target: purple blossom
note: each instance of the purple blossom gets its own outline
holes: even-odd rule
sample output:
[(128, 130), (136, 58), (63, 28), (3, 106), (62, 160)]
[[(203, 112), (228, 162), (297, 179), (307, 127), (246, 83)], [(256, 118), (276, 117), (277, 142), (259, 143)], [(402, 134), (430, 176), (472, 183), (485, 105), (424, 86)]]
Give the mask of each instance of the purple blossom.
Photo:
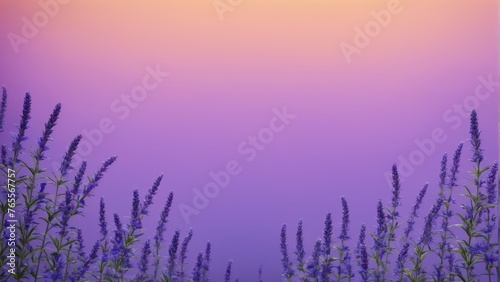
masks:
[(381, 200), (379, 200), (377, 206), (377, 228), (376, 235), (374, 238), (374, 249), (379, 255), (381, 257), (385, 254), (386, 244), (385, 240), (384, 239), (387, 232), (386, 219), (385, 213), (384, 212), (383, 205)]
[(107, 228), (107, 224), (105, 210), (105, 204), (104, 199), (102, 196), (100, 199), (99, 219), (100, 232), (102, 239), (105, 239), (107, 236), (108, 232)]
[(0, 133), (3, 132), (3, 126), (6, 109), (7, 97), (7, 91), (4, 85), (2, 88), (2, 99), (0, 105)]
[(288, 280), (289, 280), (293, 277), (294, 273), (294, 271), (288, 255), (287, 245), (286, 232), (286, 224), (283, 224), (281, 229), (280, 242), (280, 247), (282, 256), (281, 261), (282, 259), (283, 273), (283, 277), (284, 277)]
[(308, 271), (311, 278), (319, 278), (320, 272), (320, 263), (321, 259), (322, 247), (323, 245), (321, 240), (317, 240), (314, 246), (312, 257), (310, 261), (307, 265), (307, 266)]
[(102, 178), (104, 174), (107, 170), (109, 166), (113, 164), (116, 160), (117, 158), (118, 157), (115, 156), (111, 157), (105, 161), (103, 163), (101, 167), (95, 174), (93, 177), (85, 187), (83, 193), (84, 197), (85, 197), (90, 194), (93, 189), (97, 187), (99, 182)]
[(156, 248), (159, 249), (161, 244), (164, 240), (164, 233), (166, 230), (165, 224), (166, 225), (173, 200), (173, 192), (170, 192), (167, 200), (161, 213), (159, 222), (158, 223), (156, 228), (156, 232), (154, 237), (155, 243)]
[(227, 265), (225, 274), (225, 278), (224, 281), (226, 282), (230, 282), (231, 277), (231, 273), (232, 261), (230, 260)]
[(52, 281), (60, 281), (64, 277), (63, 276), (62, 272), (65, 266), (65, 263), (61, 254), (57, 252), (53, 252), (55, 253), (51, 253), (52, 259), (53, 264), (52, 267), (47, 269), (45, 274), (45, 278), (49, 279)]
[(65, 198), (64, 202), (60, 204), (59, 210), (60, 210), (62, 214), (61, 219), (59, 224), (60, 230), (59, 234), (62, 236), (68, 235), (67, 234), (68, 223), (71, 216), (71, 212), (73, 208), (71, 194), (69, 190), (66, 190), (65, 194)]
[(179, 230), (176, 230), (169, 247), (168, 254), (167, 275), (170, 279), (174, 275), (176, 266), (175, 262), (177, 258), (177, 252), (179, 244), (179, 240), (180, 232)]
[(495, 204), (496, 202), (496, 195), (497, 197), (496, 189), (497, 183), (496, 181), (498, 169), (498, 163), (496, 162), (491, 166), (486, 183), (487, 197), (488, 201), (487, 199), (488, 204)]
[(146, 281), (148, 277), (147, 274), (149, 262), (149, 257), (151, 253), (150, 242), (148, 239), (144, 244), (143, 249), (142, 247), (142, 252), (140, 260), (138, 264), (139, 273), (137, 274), (136, 279), (138, 281)]
[(75, 197), (76, 196), (79, 194), (79, 189), (81, 185), (86, 169), (87, 165), (86, 161), (83, 161), (81, 164), (80, 169), (79, 169), (77, 174), (74, 179), (72, 191), (72, 193)]
[(82, 261), (85, 259), (86, 255), (85, 250), (84, 252), (84, 247), (82, 230), (79, 227), (77, 230), (77, 238), (76, 242), (77, 246), (77, 252), (79, 256), (79, 260)]
[(260, 265), (258, 273), (258, 278), (259, 282), (263, 282), (262, 273), (262, 265)]
[(211, 243), (209, 242), (207, 242), (205, 250), (204, 261), (203, 266), (203, 270), (202, 281), (206, 281), (207, 279), (207, 274), (208, 272), (211, 259)]
[(360, 267), (360, 268), (359, 272), (363, 281), (367, 281), (368, 279), (368, 257), (367, 250), (365, 242), (366, 234), (366, 226), (363, 224), (360, 231), (359, 238), (357, 243), (356, 254), (356, 258)]
[(445, 153), (442, 158), (441, 162), (439, 178), (440, 196), (441, 195), (445, 192), (443, 190), (446, 183), (447, 169), (447, 154)]
[(54, 128), (58, 120), (61, 109), (61, 105), (62, 104), (58, 103), (51, 114), (47, 123), (45, 123), (45, 127), (41, 137), (39, 138), (38, 143), (39, 147), (34, 156), (36, 160), (45, 160), (44, 153), (48, 148), (47, 144), (50, 138), (50, 136), (53, 132), (53, 128)]
[(7, 161), (6, 158), (7, 154), (7, 150), (5, 145), (1, 145), (1, 161), (3, 165), (7, 165)]
[(421, 236), (419, 239), (417, 244), (420, 246), (428, 245), (432, 240), (432, 231), (435, 220), (439, 213), (439, 211), (443, 203), (443, 199), (442, 197), (438, 197), (435, 204), (434, 204), (427, 215), (424, 220), (424, 228)]
[(84, 261), (82, 266), (78, 269), (77, 276), (77, 281), (84, 277), (90, 266), (92, 264), (96, 261), (99, 247), (99, 241), (96, 241), (93, 246), (90, 253), (88, 258), (85, 260)]
[(449, 186), (452, 190), (456, 185), (457, 179), (458, 172), (459, 174), (460, 159), (463, 146), (463, 143), (460, 143), (455, 151), (453, 158), (453, 163), (451, 169), (450, 168)]
[(296, 253), (298, 264), (298, 269), (300, 270), (304, 270), (304, 266), (305, 252), (303, 244), (303, 231), (302, 224), (303, 226), (302, 220), (299, 220), (296, 236)]
[(403, 246), (398, 256), (396, 263), (396, 268), (395, 272), (396, 276), (401, 276), (403, 272), (404, 268), (404, 264), (406, 260), (408, 254), (409, 248), (409, 244), (407, 241)]
[(351, 239), (350, 238), (350, 236), (348, 236), (349, 225), (350, 221), (349, 216), (349, 209), (347, 201), (344, 196), (341, 198), (343, 214), (342, 215), (342, 223), (340, 235), (339, 234), (338, 238), (343, 241)]
[(323, 253), (328, 257), (331, 253), (331, 249), (333, 230), (333, 223), (332, 219), (331, 214), (332, 213), (328, 212), (325, 219), (323, 237), (324, 244), (323, 249)]
[(31, 117), (30, 115), (31, 109), (31, 97), (30, 93), (26, 93), (25, 95), (20, 123), (18, 127), (18, 133), (14, 135), (14, 140), (12, 145), (12, 149), (14, 153), (13, 163), (17, 162), (18, 153), (22, 150), (22, 145), (20, 144), (28, 138), (25, 136), (25, 132), (28, 127), (28, 122)]
[(78, 146), (82, 138), (82, 135), (79, 135), (74, 138), (64, 156), (60, 167), (59, 170), (60, 171), (62, 176), (64, 176), (73, 168), (71, 165), (73, 156), (75, 155)]
[(399, 175), (396, 164), (395, 163), (392, 167), (392, 199), (391, 203), (393, 211), (393, 215), (388, 215), (395, 219), (398, 215), (396, 211), (397, 207), (400, 205), (400, 201), (401, 197), (400, 196), (401, 188)]
[(133, 191), (133, 196), (132, 207), (130, 225), (131, 230), (134, 231), (142, 228), (142, 225), (140, 215), (140, 210), (139, 212), (140, 206), (139, 193), (137, 189)]
[[(184, 266), (184, 262), (187, 258), (187, 250), (189, 243), (193, 237), (193, 229), (189, 229), (189, 232), (182, 242), (181, 247), (181, 251), (179, 256), (181, 267), (182, 269)], [(181, 274), (184, 275), (184, 273)], [(182, 271), (183, 273), (183, 268)]]
[(413, 230), (414, 225), (415, 223), (415, 219), (418, 215), (418, 211), (420, 207), (427, 190), (428, 186), (427, 182), (420, 191), (413, 206), (409, 217), (407, 223), (407, 225), (404, 230), (404, 236), (405, 240), (407, 240)]
[(193, 282), (202, 282), (203, 264), (203, 254), (204, 253), (200, 252), (197, 257), (197, 258), (194, 269), (193, 270), (192, 276)]
[(142, 204), (140, 214), (143, 215), (147, 215), (148, 213), (148, 207), (153, 203), (153, 199), (156, 194), (160, 184), (163, 178), (163, 174), (161, 174), (155, 181), (153, 185), (149, 190), (147, 195), (146, 195), (144, 200)]
[(471, 111), (470, 122), (470, 129), (469, 134), (470, 132), (471, 137), (470, 141), (472, 146), (473, 154), (472, 162), (476, 163), (478, 164), (482, 162), (483, 158), (483, 150), (481, 147), (481, 141), (480, 136), (481, 130), (479, 130), (479, 128), (477, 114), (476, 110), (475, 109)]

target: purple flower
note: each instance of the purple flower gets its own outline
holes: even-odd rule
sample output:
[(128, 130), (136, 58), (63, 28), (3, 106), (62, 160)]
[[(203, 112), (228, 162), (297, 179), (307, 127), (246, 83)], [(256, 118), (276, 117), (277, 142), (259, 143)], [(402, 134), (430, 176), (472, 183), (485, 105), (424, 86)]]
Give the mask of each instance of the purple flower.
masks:
[(262, 265), (260, 265), (258, 273), (258, 278), (259, 282), (263, 282), (262, 273)]
[(151, 253), (150, 242), (148, 239), (144, 244), (142, 251), (141, 257), (139, 262), (138, 265), (139, 272), (135, 279), (138, 281), (146, 281), (147, 279), (147, 273), (149, 262), (149, 256)]
[(73, 187), (72, 192), (73, 195), (76, 196), (79, 194), (79, 189), (81, 185), (86, 169), (87, 165), (86, 161), (83, 161), (77, 174), (74, 179)]
[(394, 213), (394, 214), (388, 216), (393, 216), (391, 217), (396, 218), (397, 216), (396, 208), (400, 205), (400, 199), (401, 199), (400, 195), (401, 189), (400, 180), (396, 164), (395, 163), (392, 167), (392, 202), (391, 202)]
[(139, 209), (140, 207), (139, 193), (137, 189), (133, 191), (133, 198), (131, 215), (130, 226), (131, 230), (137, 230), (142, 228), (142, 226)]
[(230, 260), (227, 265), (225, 275), (225, 280), (223, 281), (227, 282), (230, 282), (231, 277), (231, 273), (232, 261)]
[(100, 169), (96, 172), (94, 176), (85, 187), (83, 193), (84, 197), (85, 197), (90, 194), (93, 189), (98, 186), (99, 181), (107, 170), (110, 165), (111, 165), (116, 161), (117, 157), (113, 156), (114, 157), (111, 157), (105, 161), (103, 163)]
[(341, 199), (343, 212), (342, 217), (342, 221), (341, 232), (338, 238), (343, 241), (350, 239), (350, 236), (348, 236), (348, 232), (349, 228), (348, 226), (350, 222), (349, 215), (349, 209), (347, 201), (343, 196)]
[(148, 207), (153, 203), (153, 199), (156, 194), (163, 177), (163, 174), (161, 174), (155, 181), (153, 185), (149, 190), (147, 195), (146, 195), (144, 200), (142, 204), (140, 214), (143, 215), (147, 215), (148, 213)]
[(3, 165), (7, 165), (6, 154), (7, 156), (7, 150), (5, 145), (1, 145), (1, 161)]
[(321, 240), (317, 240), (314, 247), (311, 260), (308, 264), (307, 267), (309, 274), (312, 278), (319, 278), (320, 270), (320, 263), (321, 259), (322, 247), (323, 245)]
[(84, 261), (83, 265), (80, 267), (77, 273), (77, 281), (84, 277), (90, 266), (92, 264), (96, 261), (99, 247), (99, 241), (96, 241), (93, 246), (90, 253), (89, 257), (85, 260)]
[(170, 279), (174, 275), (176, 266), (175, 262), (177, 258), (177, 253), (179, 242), (180, 231), (176, 230), (169, 247), (168, 253), (169, 255), (168, 260), (167, 271), (167, 275)]
[(413, 230), (414, 225), (415, 223), (415, 219), (418, 215), (418, 211), (425, 195), (428, 187), (428, 183), (426, 183), (420, 191), (414, 204), (407, 222), (407, 225), (404, 230), (404, 239), (407, 240)]
[(82, 231), (79, 227), (77, 230), (77, 238), (76, 242), (77, 246), (77, 252), (79, 256), (79, 259), (80, 261), (84, 261), (86, 254), (84, 250), (83, 236)]
[(61, 105), (60, 103), (55, 106), (55, 107), (49, 118), (48, 122), (46, 124), (45, 122), (45, 127), (41, 137), (39, 139), (38, 143), (39, 147), (34, 156), (36, 160), (41, 160), (45, 159), (44, 155), (42, 154), (47, 150), (48, 150), (47, 144), (49, 140), (54, 128), (57, 122), (61, 109)]
[(101, 197), (100, 202), (99, 216), (99, 220), (100, 232), (102, 239), (104, 239), (106, 238), (108, 233), (107, 229), (107, 225), (105, 211), (105, 204), (104, 199), (105, 198)]
[(486, 182), (487, 198), (488, 204), (495, 204), (496, 202), (496, 198), (497, 192), (496, 194), (496, 189), (497, 183), (496, 185), (496, 180), (498, 169), (498, 164), (499, 163), (495, 162), (490, 169), (490, 171)]
[(385, 250), (386, 244), (384, 239), (387, 232), (386, 219), (385, 213), (384, 212), (383, 205), (381, 200), (379, 200), (377, 206), (377, 228), (376, 235), (374, 238), (374, 249), (379, 255), (381, 257), (385, 254)]
[(300, 270), (304, 270), (304, 264), (305, 252), (303, 244), (303, 235), (302, 220), (299, 220), (296, 236), (296, 253), (298, 264), (298, 269)]
[(79, 135), (74, 138), (64, 156), (60, 167), (59, 170), (60, 171), (62, 176), (64, 176), (73, 168), (71, 165), (73, 156), (75, 155), (78, 146), (80, 141), (81, 141), (82, 137), (83, 136)]
[(200, 252), (197, 257), (197, 258), (194, 269), (193, 270), (192, 276), (193, 282), (202, 282), (202, 276), (203, 270), (202, 272), (203, 266), (203, 254), (204, 253)]
[(161, 244), (164, 240), (164, 233), (166, 230), (165, 224), (166, 225), (173, 200), (173, 192), (170, 192), (167, 200), (161, 213), (159, 222), (158, 223), (156, 228), (156, 232), (154, 238), (155, 242), (155, 246), (158, 250), (160, 248)]
[(325, 222), (324, 225), (324, 232), (323, 236), (324, 244), (323, 253), (328, 257), (331, 253), (331, 249), (333, 230), (333, 223), (332, 219), (331, 214), (329, 211), (326, 216)]
[(441, 193), (441, 196), (444, 192), (443, 190), (446, 183), (447, 169), (447, 154), (445, 153), (442, 158), (441, 163), (439, 178), (440, 195)]
[(403, 246), (398, 256), (396, 263), (396, 268), (395, 272), (396, 276), (401, 276), (403, 272), (404, 268), (404, 264), (406, 260), (408, 253), (409, 248), (409, 244), (407, 241)]
[(287, 245), (286, 232), (286, 224), (283, 224), (281, 229), (280, 242), (280, 247), (282, 256), (281, 261), (282, 259), (283, 273), (283, 277), (284, 277), (288, 280), (290, 280), (294, 274), (293, 268), (288, 255)]
[(359, 272), (363, 281), (367, 281), (368, 279), (368, 258), (367, 249), (365, 244), (366, 232), (366, 226), (363, 224), (361, 227), (359, 238), (357, 243), (356, 254), (356, 258), (360, 267), (360, 271)]
[(31, 109), (31, 97), (29, 93), (26, 93), (24, 100), (23, 107), (20, 124), (19, 123), (18, 129), (18, 133), (14, 135), (14, 140), (12, 145), (12, 149), (14, 152), (13, 163), (17, 162), (17, 158), (19, 153), (22, 149), (22, 147), (21, 143), (27, 139), (26, 135), (25, 137), (25, 132), (28, 127), (28, 122), (31, 117), (30, 115)]
[(47, 270), (44, 277), (53, 281), (60, 281), (64, 277), (63, 276), (62, 272), (65, 266), (65, 263), (61, 254), (57, 252), (55, 252), (51, 254), (52, 258), (53, 266)]
[(477, 114), (476, 110), (475, 109), (471, 111), (470, 122), (470, 129), (469, 134), (470, 132), (471, 137), (470, 141), (472, 146), (473, 154), (472, 162), (476, 163), (478, 164), (482, 162), (483, 158), (483, 150), (481, 147), (481, 141), (480, 136), (481, 130), (479, 130), (479, 128)]
[(7, 91), (4, 85), (2, 88), (2, 99), (0, 105), (0, 133), (3, 132), (3, 126), (6, 109), (7, 95)]
[(186, 258), (187, 258), (187, 251), (190, 240), (192, 239), (193, 233), (192, 229), (190, 229), (188, 234), (184, 239), (181, 245), (180, 257), (180, 263), (182, 267), (184, 263)]
[(432, 231), (435, 220), (439, 213), (440, 208), (443, 203), (443, 199), (444, 198), (441, 197), (437, 198), (436, 202), (430, 210), (424, 220), (424, 228), (421, 236), (417, 244), (420, 246), (428, 245), (432, 240)]
[(456, 185), (457, 179), (458, 172), (459, 174), (460, 159), (463, 146), (463, 143), (461, 143), (458, 145), (453, 157), (453, 162), (452, 166), (450, 170), (450, 174), (449, 181), (450, 181), (449, 186), (452, 190)]
[(67, 190), (66, 189), (65, 195), (65, 199), (63, 203), (60, 206), (59, 210), (60, 210), (62, 214), (61, 219), (59, 224), (60, 230), (59, 234), (62, 236), (68, 235), (67, 234), (68, 223), (71, 216), (71, 212), (73, 208), (72, 201), (71, 193)]
[(211, 259), (211, 243), (209, 242), (207, 242), (205, 250), (204, 260), (203, 269), (202, 281), (206, 281), (207, 279), (207, 274), (208, 272)]

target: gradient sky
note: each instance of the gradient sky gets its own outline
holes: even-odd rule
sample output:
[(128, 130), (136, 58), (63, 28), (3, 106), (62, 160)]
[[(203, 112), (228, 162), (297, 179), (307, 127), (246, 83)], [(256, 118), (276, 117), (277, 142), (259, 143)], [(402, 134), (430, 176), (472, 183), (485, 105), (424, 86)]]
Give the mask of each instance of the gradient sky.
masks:
[[(280, 281), (279, 231), (282, 223), (289, 224), (290, 239), (300, 217), (304, 220), (306, 246), (310, 252), (316, 238), (321, 235), (324, 215), (332, 210), (335, 222), (340, 222), (340, 196), (346, 196), (351, 208), (352, 232), (358, 232), (362, 222), (372, 229), (377, 198), (389, 202), (390, 189), (383, 174), (401, 157), (407, 159), (418, 147), (414, 141), (431, 138), (433, 130), (442, 129), (446, 137), (404, 181), (403, 204), (407, 209), (426, 180), (435, 194), (440, 159), (443, 152), (452, 153), (458, 142), (467, 140), (468, 122), (453, 111), (455, 106), (471, 100), (482, 77), (498, 79), (498, 2), (493, 0), (429, 1), (400, 1), (400, 12), (391, 16), (391, 21), (347, 62), (339, 46), (343, 42), (353, 45), (356, 31), (374, 19), (372, 13), (387, 9), (389, 1), (297, 0), (293, 1), (261, 0), (245, 1), (219, 17), (212, 1), (69, 1), (65, 4), (57, 4), (58, 10), (23, 43), (12, 47), (12, 34), (23, 36), (24, 17), (30, 22), (42, 11), (41, 3), (54, 1), (22, 1), (6, 0), (0, 2), (0, 83), (8, 87), (9, 97), (6, 123), (12, 132), (18, 120), (24, 92), (29, 91), (33, 94), (33, 119), (29, 134), (35, 140), (54, 105), (60, 101), (64, 109), (54, 137), (47, 167), (58, 160), (75, 135), (98, 128), (103, 119), (110, 120), (114, 129), (84, 157), (93, 171), (109, 156), (118, 154), (118, 161), (110, 170), (87, 208), (88, 214), (79, 223), (90, 227), (83, 230), (86, 237), (96, 238), (98, 198), (105, 197), (109, 211), (128, 217), (133, 189), (139, 188), (143, 195), (160, 172), (166, 177), (146, 225), (150, 235), (169, 190), (175, 192), (175, 200), (167, 234), (170, 238), (177, 227), (184, 236), (191, 226), (195, 234), (190, 250), (191, 260), (209, 239), (213, 246), (212, 280), (220, 281), (227, 261), (233, 258), (233, 273), (245, 282), (256, 280), (258, 268), (262, 264), (266, 281)], [(229, 160), (238, 160), (243, 171), (187, 225), (178, 209), (181, 203), (192, 205), (193, 188), (201, 189), (210, 179), (209, 172), (223, 170)], [(274, 109), (286, 107), (296, 118), (248, 163), (237, 149), (239, 144), (269, 125)], [(488, 163), (497, 159), (498, 117), (497, 88), (477, 105)], [(122, 119), (111, 105), (125, 106), (119, 99), (141, 84), (149, 66), (170, 74)], [(1, 135), (2, 143), (11, 142), (7, 135)]]

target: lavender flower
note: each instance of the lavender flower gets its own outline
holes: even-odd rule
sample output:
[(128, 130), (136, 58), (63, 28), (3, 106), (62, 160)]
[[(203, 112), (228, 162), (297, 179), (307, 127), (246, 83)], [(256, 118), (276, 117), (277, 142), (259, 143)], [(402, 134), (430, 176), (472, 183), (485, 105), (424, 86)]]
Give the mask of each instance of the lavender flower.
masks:
[(449, 185), (450, 189), (452, 189), (456, 186), (457, 176), (459, 172), (460, 159), (463, 146), (463, 143), (460, 143), (457, 147), (457, 148), (454, 154), (452, 168), (451, 166), (450, 173), (450, 177), (449, 181), (450, 181)]
[(130, 225), (130, 229), (133, 231), (137, 230), (142, 228), (142, 226), (139, 209), (140, 207), (139, 193), (137, 189), (133, 191), (133, 198), (131, 216)]
[(83, 261), (86, 255), (85, 250), (84, 252), (84, 247), (82, 230), (79, 227), (77, 230), (77, 238), (76, 242), (77, 246), (77, 252), (79, 256), (79, 260), (82, 261)]
[(63, 276), (62, 272), (64, 268), (65, 264), (65, 263), (61, 254), (57, 252), (55, 252), (51, 254), (53, 263), (52, 267), (47, 269), (45, 274), (45, 278), (49, 279), (52, 281), (59, 281), (61, 280)]
[(497, 183), (496, 185), (496, 180), (498, 169), (498, 163), (496, 162), (491, 166), (489, 174), (487, 178), (486, 184), (487, 196), (487, 200), (488, 204), (495, 204), (496, 202), (496, 195), (497, 197), (496, 189)]
[(385, 213), (384, 212), (383, 205), (381, 200), (379, 200), (377, 206), (377, 228), (376, 235), (374, 239), (374, 249), (380, 256), (381, 257), (384, 255), (385, 251), (386, 244), (384, 239), (387, 232), (386, 219)]
[(311, 260), (308, 264), (307, 267), (309, 274), (311, 278), (319, 278), (321, 265), (320, 267), (322, 248), (323, 245), (321, 240), (317, 240), (314, 247)]
[(396, 163), (392, 167), (392, 203), (391, 201), (393, 213), (388, 215), (392, 218), (390, 219), (395, 219), (398, 215), (396, 211), (397, 207), (400, 205), (400, 201), (401, 197), (400, 196), (401, 188), (399, 176)]
[(427, 215), (424, 220), (424, 228), (421, 236), (419, 239), (417, 244), (421, 246), (428, 245), (432, 240), (432, 230), (434, 223), (435, 220), (439, 213), (440, 208), (443, 203), (443, 198), (439, 197)]
[(86, 169), (87, 165), (86, 161), (83, 161), (77, 174), (74, 179), (72, 191), (72, 193), (75, 197), (76, 196), (79, 194), (79, 189), (81, 185)]
[(427, 182), (420, 191), (413, 206), (409, 217), (407, 223), (407, 225), (404, 230), (404, 237), (405, 242), (407, 241), (413, 229), (415, 223), (415, 219), (418, 215), (418, 211), (420, 207), (427, 190), (428, 186)]
[(101, 238), (104, 240), (107, 236), (108, 233), (107, 226), (105, 211), (105, 204), (104, 199), (102, 196), (100, 200), (99, 218), (99, 222)]
[(175, 262), (177, 258), (177, 253), (179, 242), (180, 231), (176, 230), (169, 247), (168, 255), (169, 253), (167, 268), (167, 277), (171, 279), (174, 274), (176, 265)]
[(483, 150), (481, 147), (481, 141), (480, 136), (481, 130), (479, 130), (477, 114), (476, 110), (472, 110), (470, 120), (470, 130), (469, 132), (471, 136), (471, 140), (470, 141), (472, 146), (473, 154), (472, 162), (476, 163), (478, 164), (482, 162), (483, 158)]
[(50, 116), (50, 117), (47, 123), (45, 123), (45, 127), (42, 135), (39, 139), (38, 143), (39, 147), (34, 156), (34, 158), (38, 160), (42, 160), (45, 159), (44, 154), (45, 151), (48, 150), (47, 144), (48, 142), (59, 117), (59, 116), (61, 109), (61, 104), (57, 104), (54, 109)]
[(305, 252), (303, 244), (303, 235), (302, 220), (299, 220), (296, 236), (296, 253), (298, 264), (297, 268), (298, 270), (303, 272), (305, 270), (304, 265)]
[(147, 280), (147, 274), (149, 262), (149, 256), (151, 253), (150, 242), (148, 239), (144, 244), (142, 251), (141, 257), (139, 262), (138, 265), (139, 272), (136, 277), (136, 281), (143, 281)]
[(146, 195), (144, 200), (142, 204), (140, 214), (143, 215), (147, 215), (148, 213), (148, 207), (153, 203), (153, 199), (156, 194), (163, 177), (163, 174), (161, 174), (155, 181), (153, 185), (149, 190), (147, 195)]
[(363, 281), (368, 281), (368, 258), (367, 249), (365, 244), (366, 232), (366, 226), (363, 224), (361, 227), (360, 233), (357, 245), (356, 252), (356, 258), (360, 267), (360, 268), (359, 272)]
[(28, 127), (28, 122), (31, 117), (30, 115), (31, 109), (31, 95), (27, 92), (24, 99), (23, 108), (20, 124), (19, 123), (18, 129), (18, 133), (14, 136), (14, 140), (12, 145), (12, 149), (14, 153), (14, 155), (12, 163), (16, 163), (19, 152), (22, 150), (22, 145), (20, 144), (28, 138), (25, 136), (25, 132)]
[(447, 154), (445, 153), (442, 158), (441, 162), (439, 178), (440, 196), (443, 196), (444, 194), (444, 187), (446, 183), (447, 169)]
[(78, 146), (82, 138), (82, 135), (79, 135), (74, 138), (64, 156), (60, 167), (59, 170), (60, 171), (62, 176), (64, 176), (73, 168), (71, 165), (73, 156), (75, 155)]
[(3, 165), (7, 165), (7, 161), (6, 158), (7, 154), (7, 150), (5, 145), (1, 145), (1, 161)]
[(258, 273), (258, 278), (259, 282), (263, 282), (262, 273), (262, 265), (260, 265)]
[(59, 209), (62, 213), (62, 216), (59, 224), (60, 230), (59, 234), (62, 236), (68, 235), (67, 234), (68, 223), (71, 216), (71, 212), (73, 208), (71, 194), (68, 189), (65, 193), (65, 201), (61, 204)]
[(281, 229), (281, 233), (280, 238), (281, 238), (281, 242), (280, 246), (281, 246), (282, 259), (283, 273), (283, 277), (284, 277), (289, 281), (291, 280), (294, 274), (293, 268), (288, 255), (287, 245), (286, 232), (286, 224), (283, 224)]
[(327, 213), (324, 225), (324, 232), (323, 237), (324, 243), (324, 247), (323, 251), (326, 256), (330, 255), (331, 251), (332, 238), (333, 232), (333, 223), (330, 211), (329, 213)]
[(79, 269), (77, 273), (77, 278), (76, 280), (78, 281), (85, 276), (86, 273), (90, 267), (90, 265), (94, 263), (96, 260), (99, 247), (99, 241), (96, 241), (93, 246), (90, 253), (88, 258), (85, 260), (83, 264)]
[(84, 197), (90, 194), (93, 189), (97, 187), (99, 182), (102, 178), (104, 174), (107, 170), (109, 166), (113, 164), (116, 160), (117, 158), (118, 157), (115, 156), (111, 157), (105, 161), (103, 163), (100, 169), (96, 172), (94, 176), (85, 187), (83, 193)]
[(160, 250), (162, 243), (164, 240), (164, 233), (166, 230), (165, 226), (168, 220), (168, 216), (170, 211), (173, 200), (173, 194), (171, 191), (161, 213), (159, 221), (157, 225), (155, 234), (154, 239), (154, 244), (155, 248), (154, 257), (155, 259), (153, 263), (154, 269), (154, 273), (153, 277), (156, 278), (158, 271), (161, 259), (160, 254)]
[(404, 264), (406, 260), (408, 254), (409, 248), (409, 243), (404, 243), (404, 244), (398, 256), (396, 263), (396, 267), (395, 274), (396, 276), (400, 277), (400, 281), (402, 280), (404, 268)]
[(205, 250), (204, 261), (203, 266), (202, 281), (206, 281), (207, 279), (207, 274), (208, 272), (211, 259), (211, 243), (209, 242), (207, 242)]
[(338, 238), (343, 241), (350, 239), (350, 236), (348, 236), (348, 232), (349, 228), (348, 226), (350, 221), (349, 216), (349, 209), (347, 201), (344, 196), (341, 198), (343, 214), (342, 217), (342, 225), (340, 235), (339, 234)]
[(0, 105), (0, 133), (3, 132), (3, 126), (5, 114), (6, 109), (7, 95), (7, 91), (4, 85), (2, 88), (2, 99)]
[(230, 260), (227, 265), (225, 275), (225, 280), (223, 281), (227, 282), (230, 282), (231, 277), (231, 273), (232, 261)]
[(203, 254), (204, 253), (200, 252), (197, 257), (197, 258), (194, 269), (193, 270), (192, 276), (193, 282), (201, 282), (205, 280), (202, 280), (203, 266)]
[(181, 279), (184, 278), (185, 275), (184, 270), (184, 266), (185, 260), (187, 257), (187, 251), (190, 240), (192, 239), (193, 233), (192, 229), (190, 229), (188, 234), (184, 239), (181, 245), (181, 249), (179, 259), (180, 257), (180, 271)]

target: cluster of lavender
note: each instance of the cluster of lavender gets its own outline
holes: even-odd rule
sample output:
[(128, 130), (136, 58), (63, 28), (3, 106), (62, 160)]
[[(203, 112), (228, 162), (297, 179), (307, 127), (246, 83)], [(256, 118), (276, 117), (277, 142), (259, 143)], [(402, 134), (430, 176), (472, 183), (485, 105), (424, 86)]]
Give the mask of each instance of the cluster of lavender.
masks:
[[(470, 174), (472, 178), (464, 182), (459, 189), (458, 178), (463, 145), (459, 143), (448, 168), (448, 157), (445, 153), (442, 158), (436, 200), (423, 219), (421, 231), (415, 230), (419, 210), (429, 187), (426, 183), (418, 194), (410, 213), (402, 223), (399, 211), (401, 186), (397, 166), (392, 166), (392, 198), (386, 208), (380, 199), (376, 208), (376, 228), (370, 235), (374, 241), (370, 247), (366, 241), (367, 227), (362, 224), (357, 242), (353, 247), (354, 263), (348, 243), (349, 239), (349, 210), (347, 200), (342, 198), (342, 211), (341, 228), (337, 242), (333, 243), (333, 232), (332, 213), (327, 214), (322, 238), (317, 240), (310, 257), (306, 260), (302, 232), (302, 221), (299, 221), (296, 235), (295, 264), (288, 253), (286, 225), (282, 225), (280, 245), (283, 271), (282, 276), (288, 281), (415, 281), (498, 281), (497, 266), (499, 260), (497, 236), (497, 178), (498, 166), (497, 162), (485, 167), (477, 115), (475, 109), (470, 116), (470, 137), (469, 141), (472, 153)], [(455, 199), (452, 192), (457, 191), (462, 197)]]
[[(31, 108), (31, 97), (28, 92), (25, 96), (21, 118), (10, 148), (5, 145), (1, 146), (0, 180), (2, 187), (0, 194), (1, 223), (0, 230), (0, 281), (184, 281), (201, 282), (208, 281), (208, 275), (211, 251), (211, 245), (208, 241), (205, 251), (198, 254), (194, 268), (188, 269), (186, 263), (188, 246), (193, 235), (192, 229), (181, 241), (180, 231), (176, 230), (164, 257), (163, 250), (167, 222), (173, 199), (173, 192), (170, 193), (162, 211), (153, 238), (141, 240), (145, 232), (142, 227), (142, 222), (152, 204), (163, 177), (159, 176), (141, 201), (138, 189), (133, 192), (130, 221), (124, 224), (118, 214), (113, 214), (114, 230), (109, 230), (104, 199), (100, 198), (99, 224), (100, 239), (92, 243), (89, 253), (85, 251), (83, 231), (72, 224), (75, 216), (83, 215), (86, 201), (92, 197), (93, 192), (109, 168), (117, 160), (114, 156), (104, 161), (98, 171), (85, 181), (87, 162), (76, 164), (72, 161), (82, 137), (78, 136), (72, 141), (63, 158), (60, 168), (54, 172), (48, 172), (42, 167), (46, 152), (61, 111), (61, 104), (56, 105), (44, 127), (42, 135), (38, 140), (36, 149), (29, 153), (23, 147), (30, 118)], [(18, 217), (15, 273), (8, 272), (6, 268), (9, 236), (6, 214), (8, 210), (7, 193), (7, 174), (9, 168), (16, 171), (15, 183), (17, 188), (16, 213)], [(0, 133), (2, 132), (7, 100), (7, 91), (3, 87), (0, 108)], [(231, 274), (231, 264), (229, 262), (224, 280), (229, 281)], [(31, 158), (22, 158), (22, 154), (29, 154)]]

